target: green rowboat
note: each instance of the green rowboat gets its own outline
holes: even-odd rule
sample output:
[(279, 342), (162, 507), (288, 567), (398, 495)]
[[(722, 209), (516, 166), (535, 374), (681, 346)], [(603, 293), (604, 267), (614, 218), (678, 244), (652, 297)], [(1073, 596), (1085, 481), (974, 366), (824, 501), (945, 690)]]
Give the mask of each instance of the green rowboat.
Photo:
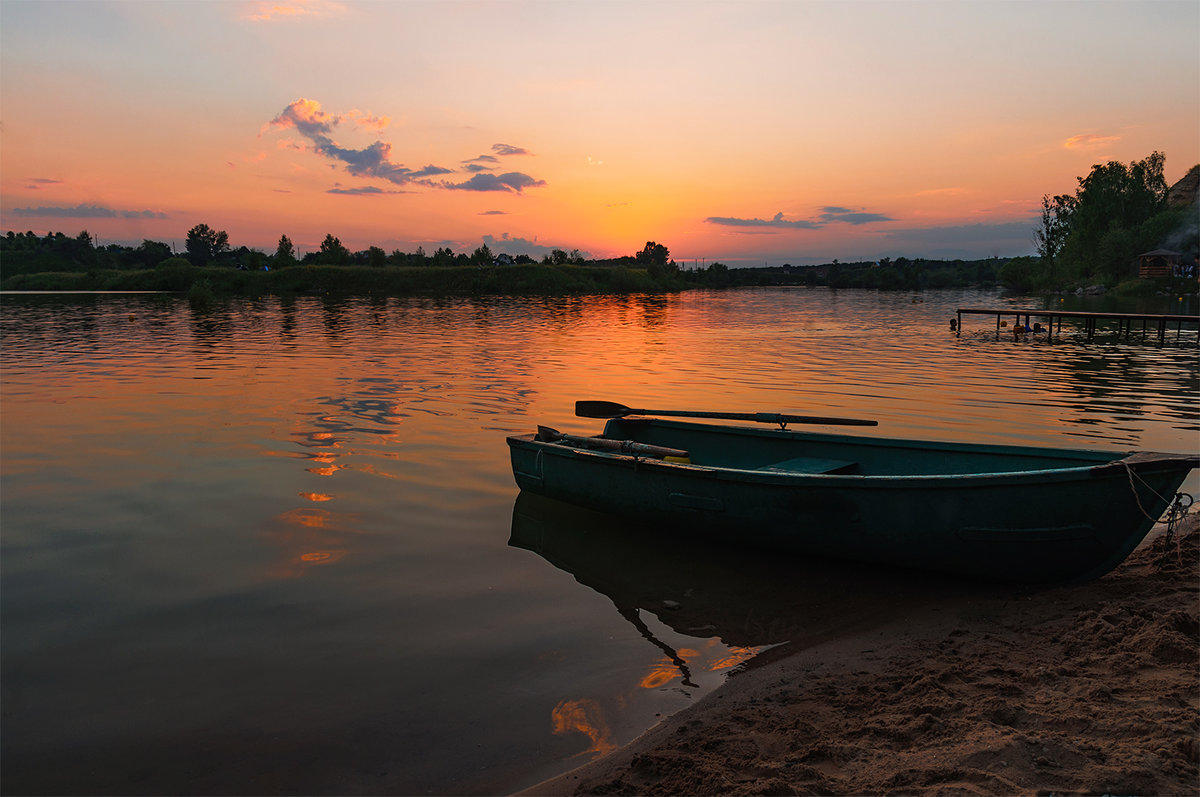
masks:
[(1169, 505), (1190, 470), (1200, 465), (1199, 455), (964, 444), (817, 433), (620, 416), (609, 421), (599, 437), (563, 435), (550, 430), (507, 438), (515, 480), (522, 490), (616, 515), (636, 518), (680, 532), (700, 534), (731, 544), (1021, 582), (1084, 580), (1097, 577), (1117, 566), (1143, 539)]

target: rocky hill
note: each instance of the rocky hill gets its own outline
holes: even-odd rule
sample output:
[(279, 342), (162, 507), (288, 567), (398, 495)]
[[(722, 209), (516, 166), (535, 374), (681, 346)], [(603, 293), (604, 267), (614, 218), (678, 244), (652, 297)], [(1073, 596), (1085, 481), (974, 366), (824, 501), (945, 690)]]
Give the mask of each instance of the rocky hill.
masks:
[(1200, 163), (1190, 169), (1187, 174), (1169, 189), (1167, 203), (1170, 208), (1182, 207), (1197, 203), (1198, 189), (1200, 189)]

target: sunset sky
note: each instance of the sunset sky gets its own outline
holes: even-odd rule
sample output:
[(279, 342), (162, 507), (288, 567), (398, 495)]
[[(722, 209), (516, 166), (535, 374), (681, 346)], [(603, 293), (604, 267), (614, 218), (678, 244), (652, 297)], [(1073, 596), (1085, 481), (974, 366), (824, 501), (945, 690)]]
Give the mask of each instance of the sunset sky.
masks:
[(198, 222), (228, 231), (231, 243), (273, 251), (282, 233), (307, 252), (331, 232), (350, 248), (471, 250), (486, 242), (494, 252), (540, 256), (557, 247), (599, 258), (634, 253), (649, 239), (666, 245), (676, 260), (752, 265), (906, 257), (982, 257), (1029, 254), (1042, 194), (1071, 193), (1093, 164), (1164, 152), (1169, 184), (1200, 161), (1200, 2), (850, 2), (763, 1), (346, 2), (290, 0), (255, 2), (0, 2), (0, 230), (90, 232), (104, 243), (177, 242)]

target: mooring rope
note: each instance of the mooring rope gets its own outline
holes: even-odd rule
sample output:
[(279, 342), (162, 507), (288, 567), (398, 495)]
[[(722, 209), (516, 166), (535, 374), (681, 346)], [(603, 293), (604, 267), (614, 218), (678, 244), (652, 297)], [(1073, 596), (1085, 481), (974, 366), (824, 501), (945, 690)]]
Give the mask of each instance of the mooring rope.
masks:
[[(1176, 493), (1174, 497), (1170, 502), (1166, 515), (1166, 522), (1167, 527), (1162, 544), (1163, 548), (1161, 556), (1165, 558), (1174, 540), (1175, 531), (1181, 521), (1188, 513), (1194, 501), (1193, 497), (1187, 493)], [(1129, 463), (1123, 463), (1128, 475), (1130, 486), (1138, 506), (1143, 515), (1155, 523), (1165, 522), (1152, 516), (1147, 512), (1142, 504), (1134, 482), (1135, 478), (1144, 485), (1153, 494), (1161, 500), (1168, 501), (1165, 497), (1158, 493), (1141, 477), (1135, 473)], [(1182, 552), (1177, 544), (1177, 555), (1182, 565)]]
[(1135, 478), (1143, 484), (1154, 495), (1164, 502), (1169, 501), (1165, 497), (1155, 491), (1153, 487), (1141, 477), (1135, 473), (1129, 462), (1122, 462), (1127, 473), (1131, 490), (1139, 509), (1145, 517), (1153, 522), (1159, 522), (1159, 518), (1150, 515), (1145, 509), (1140, 499), (1134, 480)]

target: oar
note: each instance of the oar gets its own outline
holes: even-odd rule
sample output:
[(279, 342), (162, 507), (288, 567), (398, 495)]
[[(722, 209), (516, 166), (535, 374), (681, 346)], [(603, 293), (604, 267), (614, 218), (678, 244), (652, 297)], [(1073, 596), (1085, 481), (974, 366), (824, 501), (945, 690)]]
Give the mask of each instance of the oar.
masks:
[(616, 451), (621, 453), (658, 458), (671, 457), (685, 459), (689, 456), (688, 451), (635, 442), (564, 434), (554, 429), (538, 425), (537, 440), (544, 442), (560, 442), (579, 447)]
[(762, 423), (777, 423), (783, 425), (790, 423), (867, 426), (875, 426), (879, 423), (874, 420), (792, 415), (773, 413), (732, 413), (665, 410), (633, 409), (614, 402), (602, 401), (577, 401), (575, 407), (575, 416), (593, 418), (618, 418), (630, 415), (647, 415), (708, 418), (751, 421)]

